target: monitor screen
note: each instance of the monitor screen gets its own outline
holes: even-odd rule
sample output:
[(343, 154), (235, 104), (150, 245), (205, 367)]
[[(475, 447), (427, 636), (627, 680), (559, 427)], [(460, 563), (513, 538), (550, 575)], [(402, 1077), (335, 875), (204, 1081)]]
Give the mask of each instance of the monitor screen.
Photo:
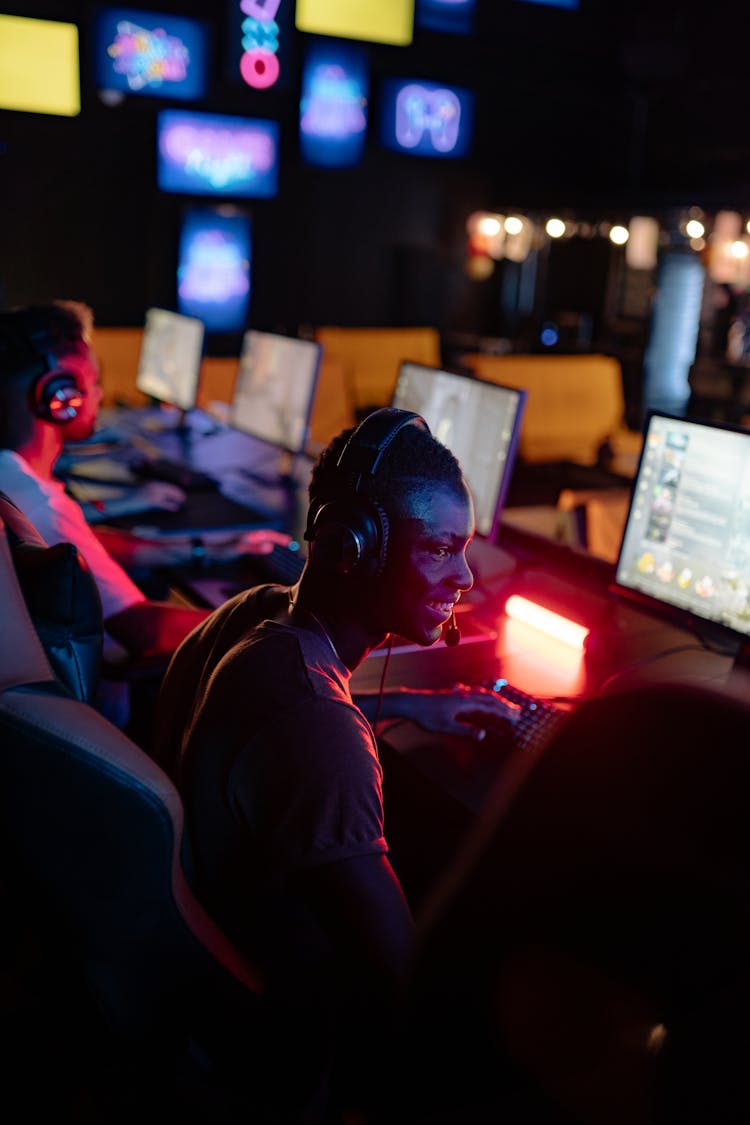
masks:
[(204, 326), (200, 320), (159, 308), (147, 310), (136, 382), (137, 389), (154, 399), (186, 411), (191, 410), (196, 404), (203, 350)]
[(418, 27), (445, 33), (464, 34), (469, 34), (473, 31), (475, 14), (476, 0), (416, 0), (415, 23)]
[(228, 420), (233, 427), (294, 454), (304, 452), (308, 441), (310, 417), (316, 388), (322, 348), (316, 342), (249, 329), (244, 335), (238, 374)]
[(96, 20), (94, 48), (97, 86), (103, 90), (115, 90), (123, 93), (192, 100), (205, 96), (208, 84), (208, 62), (209, 28), (205, 22), (178, 16), (126, 8), (112, 7), (100, 10)]
[(177, 306), (180, 313), (200, 319), (209, 333), (240, 333), (245, 329), (248, 317), (251, 287), (251, 225), (249, 216), (230, 205), (215, 207), (188, 207), (183, 214), (180, 234), (177, 273)]
[(157, 116), (157, 180), (159, 189), (168, 192), (236, 197), (272, 198), (277, 194), (279, 151), (279, 122), (181, 110), (163, 110)]
[(417, 155), (441, 158), (458, 158), (467, 155), (471, 144), (473, 128), (474, 95), (467, 90), (434, 82), (412, 79), (387, 79), (381, 84), (380, 139), (385, 147)]
[(362, 156), (366, 140), (369, 77), (368, 62), (365, 49), (356, 44), (342, 43), (338, 41), (315, 41), (307, 50), (302, 75), (299, 133), (301, 154), (308, 163), (332, 167), (354, 166)]
[(396, 407), (415, 411), (425, 419), (435, 437), (452, 451), (458, 460), (473, 495), (478, 534), (494, 542), (498, 533), (503, 505), (514, 466), (521, 421), (527, 391), (485, 381), (471, 375), (455, 373), (405, 361), (400, 368), (392, 403)]
[(295, 25), (299, 31), (323, 36), (327, 35), (408, 47), (413, 38), (414, 12), (414, 0), (297, 0), (295, 8)]
[(81, 109), (78, 29), (76, 24), (6, 15), (0, 15), (0, 109), (60, 116), (77, 116)]
[(750, 432), (727, 424), (693, 420), (653, 411), (647, 418), (642, 449), (616, 567), (614, 591), (634, 595), (652, 608), (676, 611), (694, 625), (710, 624), (746, 637), (750, 634)]

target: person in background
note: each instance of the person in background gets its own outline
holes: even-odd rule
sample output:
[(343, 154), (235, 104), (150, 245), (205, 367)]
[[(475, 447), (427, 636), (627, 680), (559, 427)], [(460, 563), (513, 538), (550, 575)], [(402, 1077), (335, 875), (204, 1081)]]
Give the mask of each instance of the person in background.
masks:
[[(266, 974), (285, 1044), (279, 1098), (305, 1074), (311, 1085), (301, 1122), (343, 1122), (345, 1112), (369, 1114), (409, 969), (413, 937), (413, 915), (390, 856), (385, 835), (381, 764), (374, 726), (376, 718), (407, 717), (429, 729), (472, 733), (515, 718), (515, 709), (487, 691), (463, 687), (441, 692), (390, 691), (383, 696), (352, 697), (349, 678), (367, 655), (391, 633), (430, 647), (454, 621), (454, 607), (474, 581), (465, 553), (474, 533), (473, 501), (457, 461), (415, 413), (387, 408), (368, 416), (357, 429), (344, 431), (323, 451), (312, 473), (306, 534), (310, 547), (303, 575), (293, 588), (266, 584), (238, 595), (213, 612), (178, 648), (161, 683), (154, 754), (173, 776), (184, 798), (197, 892), (227, 931)], [(279, 1104), (279, 1121), (289, 1118)]]
[[(96, 357), (91, 346), (93, 313), (87, 304), (71, 301), (54, 302), (0, 312), (0, 488), (28, 518), (48, 544), (70, 541), (79, 549), (95, 577), (101, 599), (105, 630), (105, 657), (111, 661), (145, 654), (158, 648), (171, 652), (186, 633), (206, 616), (206, 611), (150, 600), (127, 571), (189, 562), (194, 551), (191, 542), (154, 543), (113, 528), (92, 526), (82, 508), (55, 475), (55, 466), (66, 444), (88, 439), (94, 432), (102, 394)], [(178, 509), (186, 496), (172, 483), (149, 481), (98, 507), (89, 506), (88, 516), (101, 520), (147, 509)], [(204, 547), (206, 558), (230, 557), (232, 553), (270, 550), (276, 541), (289, 541), (280, 533), (265, 530), (243, 536), (241, 542)], [(103, 687), (102, 709), (121, 726), (128, 721), (122, 686)]]

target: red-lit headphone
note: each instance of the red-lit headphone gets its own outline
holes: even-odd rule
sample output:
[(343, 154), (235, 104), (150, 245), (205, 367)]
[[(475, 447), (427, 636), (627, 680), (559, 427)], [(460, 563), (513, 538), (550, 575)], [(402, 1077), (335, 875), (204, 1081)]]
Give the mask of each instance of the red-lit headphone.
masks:
[(397, 434), (406, 427), (413, 425), (430, 432), (424, 418), (413, 412), (389, 407), (378, 410), (368, 416), (351, 435), (338, 459), (336, 467), (351, 494), (331, 500), (311, 502), (304, 538), (311, 543), (310, 558), (314, 566), (338, 574), (356, 573), (372, 577), (381, 573), (386, 563), (389, 529), (387, 514), (375, 498), (375, 474), (383, 455)]
[[(78, 416), (84, 400), (84, 393), (71, 373), (56, 367), (36, 379), (31, 390), (35, 412), (42, 420), (58, 424), (64, 424), (73, 420)], [(48, 356), (46, 361), (54, 363), (55, 356)]]

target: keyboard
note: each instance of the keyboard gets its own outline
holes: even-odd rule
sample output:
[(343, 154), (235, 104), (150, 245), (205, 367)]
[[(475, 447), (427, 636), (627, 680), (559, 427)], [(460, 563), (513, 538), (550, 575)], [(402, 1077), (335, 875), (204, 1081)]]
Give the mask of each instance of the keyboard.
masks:
[(208, 474), (176, 461), (161, 457), (147, 457), (131, 461), (130, 468), (133, 474), (140, 479), (164, 481), (178, 486), (186, 492), (195, 491), (203, 491), (219, 488), (216, 479)]
[(527, 751), (538, 751), (544, 747), (571, 712), (549, 701), (533, 696), (510, 684), (503, 677), (486, 681), (481, 686), (496, 693), (503, 698), (520, 706), (520, 713), (512, 729), (512, 743), (516, 748)]

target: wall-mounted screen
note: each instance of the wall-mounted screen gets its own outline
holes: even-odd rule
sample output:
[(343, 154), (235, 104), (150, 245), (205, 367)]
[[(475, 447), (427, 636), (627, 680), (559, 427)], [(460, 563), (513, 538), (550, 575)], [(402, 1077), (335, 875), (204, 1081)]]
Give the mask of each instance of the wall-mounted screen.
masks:
[(565, 9), (575, 10), (579, 8), (580, 4), (580, 0), (521, 0), (521, 2), (538, 4)]
[(244, 336), (238, 375), (230, 411), (230, 425), (293, 454), (304, 452), (308, 441), (310, 417), (316, 388), (322, 348), (315, 342), (250, 329)]
[(477, 532), (491, 541), (496, 541), (506, 494), (514, 468), (521, 422), (526, 399), (526, 391), (482, 380), (474, 376), (442, 370), (407, 361), (401, 365), (392, 402), (392, 406), (417, 412), (424, 418), (435, 437), (452, 451), (458, 460), (474, 500)]
[(192, 410), (196, 405), (203, 351), (204, 327), (200, 320), (160, 308), (152, 308), (147, 310), (136, 382), (138, 390), (154, 399), (184, 411)]
[(469, 34), (473, 31), (476, 5), (476, 0), (416, 0), (415, 23), (418, 27), (446, 33), (463, 34)]
[(279, 125), (276, 121), (210, 114), (181, 110), (162, 110), (157, 116), (157, 181), (161, 191), (233, 197), (272, 198), (278, 193)]
[(308, 49), (303, 66), (300, 106), (300, 148), (302, 156), (308, 163), (334, 167), (352, 166), (362, 158), (366, 138), (368, 98), (368, 61), (365, 49), (353, 44), (322, 40), (313, 42)]
[(81, 108), (78, 27), (74, 24), (0, 14), (0, 109), (63, 116), (77, 116)]
[(470, 148), (473, 129), (474, 95), (468, 90), (437, 83), (411, 79), (389, 79), (384, 81), (381, 88), (380, 131), (381, 143), (389, 148), (417, 155), (444, 158), (458, 158), (466, 155)]
[(190, 100), (205, 96), (208, 84), (209, 27), (203, 21), (137, 9), (113, 7), (101, 9), (96, 18), (94, 42), (96, 81), (100, 89), (120, 91), (124, 93)]
[(408, 46), (413, 40), (414, 10), (414, 0), (296, 0), (295, 21), (298, 30), (318, 35), (326, 35), (401, 46)]
[(248, 317), (251, 287), (251, 223), (248, 215), (227, 205), (216, 207), (190, 207), (183, 212), (179, 243), (177, 274), (177, 304), (179, 313), (200, 319), (209, 333), (239, 333), (245, 329)]
[(279, 89), (288, 86), (291, 78), (291, 45), (294, 32), (293, 16), (295, 0), (225, 0), (227, 7), (227, 39), (229, 74), (232, 79), (256, 91)]
[(696, 628), (710, 624), (746, 637), (750, 636), (750, 431), (737, 427), (654, 412), (647, 419), (641, 456), (633, 487), (616, 569), (615, 591), (635, 596), (655, 610), (677, 612), (692, 621)]

